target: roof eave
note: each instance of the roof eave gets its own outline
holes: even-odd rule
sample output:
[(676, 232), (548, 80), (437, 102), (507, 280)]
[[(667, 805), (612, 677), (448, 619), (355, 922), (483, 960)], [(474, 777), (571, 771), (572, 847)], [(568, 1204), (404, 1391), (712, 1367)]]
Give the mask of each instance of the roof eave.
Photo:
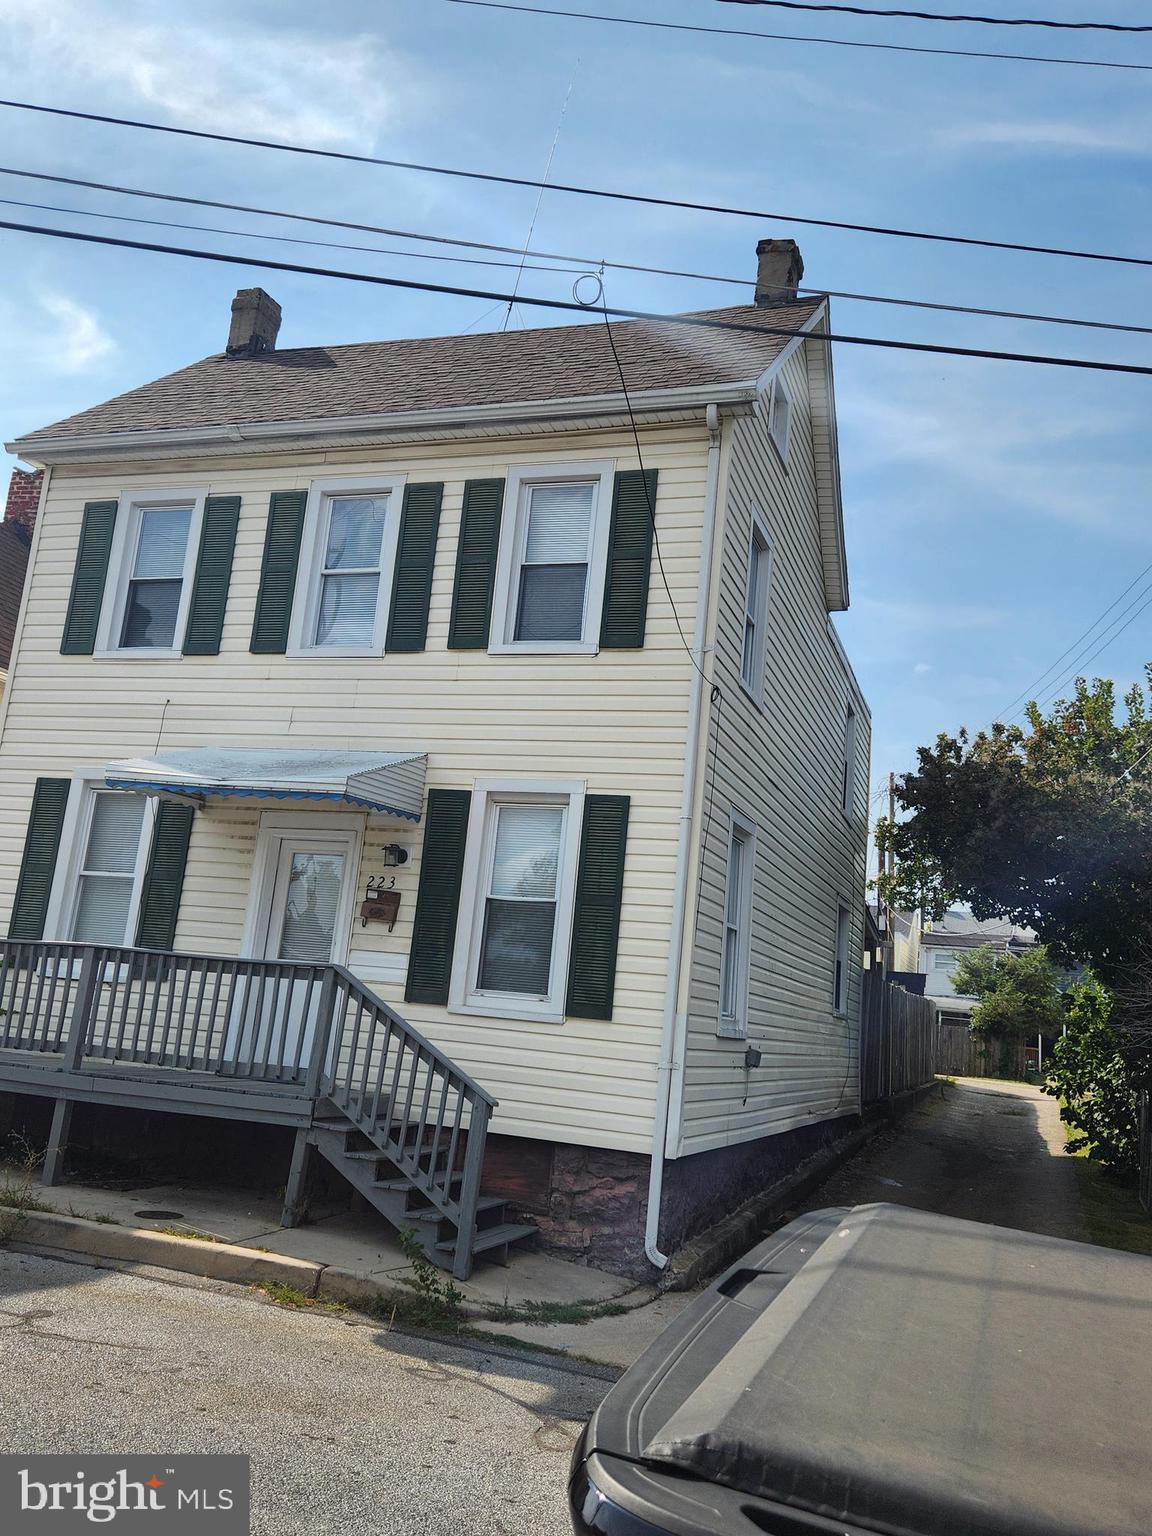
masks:
[(34, 434), (5, 443), (6, 450), (36, 465), (82, 459), (110, 449), (157, 452), (285, 439), (365, 436), (418, 428), (422, 431), (523, 422), (527, 424), (600, 416), (613, 411), (647, 412), (749, 401), (755, 397), (757, 380), (738, 382), (650, 391), (575, 396), (558, 399), (365, 414), (351, 417), (294, 419), (268, 422), (233, 422), (195, 427), (113, 432), (85, 432), (48, 437)]

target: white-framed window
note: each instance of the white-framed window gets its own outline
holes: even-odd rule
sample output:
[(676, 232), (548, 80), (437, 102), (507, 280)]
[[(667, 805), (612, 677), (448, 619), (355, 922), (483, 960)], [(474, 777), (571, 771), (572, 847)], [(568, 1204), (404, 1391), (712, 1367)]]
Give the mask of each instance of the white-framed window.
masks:
[(309, 487), (289, 640), (289, 654), (297, 656), (365, 656), (382, 654), (399, 530), (404, 475), (329, 479), (314, 481)]
[(563, 1018), (584, 794), (583, 781), (501, 780), (477, 782), (472, 795), (449, 1006), (456, 1011), (492, 1016), (558, 1021)]
[(721, 949), (718, 1035), (742, 1038), (747, 1035), (749, 971), (756, 836), (755, 826), (733, 811), (731, 817), (725, 883), (723, 935)]
[(107, 789), (98, 781), (79, 779), (74, 783), (68, 806), (46, 931), (71, 942), (131, 947), (134, 943), (142, 889), (152, 838), (156, 800), (137, 793)]
[(769, 435), (783, 460), (787, 460), (792, 402), (788, 389), (781, 377), (777, 376), (773, 381), (767, 400), (767, 422)]
[(848, 995), (850, 975), (849, 963), (851, 922), (849, 906), (841, 900), (837, 906), (835, 940), (833, 992), (833, 1005), (835, 1013), (843, 1015), (848, 1012)]
[(111, 579), (107, 585), (96, 649), (104, 656), (169, 657), (181, 654), (206, 496), (204, 489), (121, 492), (109, 565)]
[(606, 572), (613, 461), (512, 467), (507, 476), (494, 594), (490, 652), (563, 653), (590, 654), (597, 652)]
[(773, 553), (771, 537), (758, 511), (753, 508), (746, 577), (746, 599), (741, 658), (741, 679), (744, 686), (758, 701), (762, 700), (766, 651), (766, 636)]
[(932, 964), (934, 973), (950, 977), (954, 974), (960, 962), (960, 956), (953, 951), (932, 950)]
[(844, 814), (849, 817), (853, 814), (855, 794), (855, 771), (857, 728), (857, 719), (854, 707), (850, 702), (845, 711), (840, 782), (840, 802)]

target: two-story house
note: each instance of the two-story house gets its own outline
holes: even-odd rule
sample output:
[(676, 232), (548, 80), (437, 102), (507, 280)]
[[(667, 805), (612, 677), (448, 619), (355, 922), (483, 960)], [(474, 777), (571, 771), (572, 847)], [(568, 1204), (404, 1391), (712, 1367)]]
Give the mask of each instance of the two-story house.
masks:
[(78, 1101), (212, 1117), (292, 1130), (285, 1221), (297, 1220), (317, 1151), (394, 1223), (420, 1221), (432, 1255), (465, 1274), (474, 1252), (500, 1252), (534, 1227), (554, 1250), (641, 1274), (858, 1114), (859, 963), (863, 937), (869, 715), (828, 615), (848, 604), (826, 301), (796, 295), (803, 267), (792, 241), (761, 241), (755, 302), (675, 322), (589, 323), (497, 333), (279, 350), (280, 308), (259, 288), (237, 293), (226, 350), (11, 444), (45, 481), (0, 737), (0, 1009), (0, 1090), (53, 1100), (46, 1179), (57, 1176)]

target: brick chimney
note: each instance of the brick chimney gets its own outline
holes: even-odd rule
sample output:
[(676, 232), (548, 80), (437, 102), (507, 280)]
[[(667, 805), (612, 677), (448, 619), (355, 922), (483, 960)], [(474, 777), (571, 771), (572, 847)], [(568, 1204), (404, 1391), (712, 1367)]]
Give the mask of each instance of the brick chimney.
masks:
[(30, 541), (35, 526), (43, 478), (43, 469), (27, 470), (14, 468), (11, 475), (4, 520), (22, 530)]
[(274, 350), (281, 321), (281, 309), (279, 304), (261, 288), (239, 289), (231, 305), (231, 321), (226, 350), (228, 357), (250, 357)]
[(756, 249), (758, 265), (754, 302), (759, 305), (773, 305), (796, 301), (798, 287), (803, 278), (804, 266), (800, 250), (796, 242), (790, 239), (764, 239), (758, 242)]

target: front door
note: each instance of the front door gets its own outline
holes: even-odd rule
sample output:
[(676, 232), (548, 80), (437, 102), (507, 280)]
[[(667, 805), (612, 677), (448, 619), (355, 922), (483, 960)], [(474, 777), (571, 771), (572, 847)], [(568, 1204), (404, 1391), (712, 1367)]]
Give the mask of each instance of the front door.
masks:
[[(275, 962), (321, 966), (347, 959), (350, 892), (357, 843), (352, 831), (300, 830), (262, 828), (246, 952), (253, 958)], [(272, 1066), (306, 1071), (315, 1029), (320, 989), (318, 983), (295, 982), (261, 986), (256, 979), (236, 987), (231, 1010), (228, 1057), (234, 1064), (267, 1062)]]

